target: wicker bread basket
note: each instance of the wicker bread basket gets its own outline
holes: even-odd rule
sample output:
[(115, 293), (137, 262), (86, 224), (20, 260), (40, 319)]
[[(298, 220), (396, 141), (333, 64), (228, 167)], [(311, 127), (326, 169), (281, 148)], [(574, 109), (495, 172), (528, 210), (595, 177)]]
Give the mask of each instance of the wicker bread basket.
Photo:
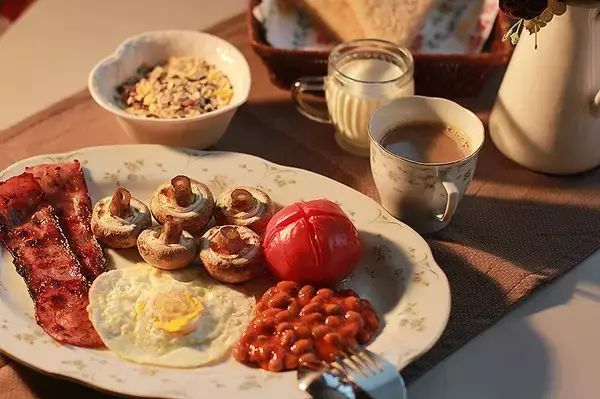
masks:
[[(460, 54), (454, 55), (420, 54), (414, 54), (415, 64), (415, 82), (417, 94), (444, 97), (470, 97), (477, 96), (481, 91), (488, 77), (493, 71), (503, 67), (509, 62), (514, 47), (508, 42), (502, 42), (501, 38), (510, 26), (510, 21), (501, 13), (497, 19), (489, 39), (481, 53), (469, 55)], [(271, 46), (266, 42), (262, 24), (253, 15), (252, 10), (261, 0), (250, 0), (247, 15), (247, 26), (251, 44), (254, 50), (262, 59), (269, 70), (271, 81), (278, 87), (288, 90), (298, 78), (305, 76), (321, 76), (327, 74), (327, 65), (328, 51), (316, 50), (279, 49)]]

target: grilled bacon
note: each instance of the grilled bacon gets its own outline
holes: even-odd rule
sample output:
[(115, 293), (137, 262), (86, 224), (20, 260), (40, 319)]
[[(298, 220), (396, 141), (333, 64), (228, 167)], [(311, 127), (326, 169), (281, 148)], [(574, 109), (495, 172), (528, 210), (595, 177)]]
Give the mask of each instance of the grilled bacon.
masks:
[(102, 250), (91, 230), (91, 216), (92, 206), (85, 180), (79, 161), (75, 160), (70, 162), (38, 165), (26, 168), (26, 172), (31, 173), (41, 187), (47, 201), (54, 209), (58, 217), (60, 225), (70, 244), (72, 250), (82, 267), (82, 272), (90, 282), (106, 270), (107, 262)]
[(44, 194), (40, 186), (31, 174), (25, 173), (0, 183), (0, 240), (12, 255), (18, 272), (24, 279), (34, 303), (37, 323), (51, 336), (60, 343), (89, 347), (102, 346), (102, 341), (92, 326), (87, 313), (89, 282), (82, 274), (79, 262), (69, 247), (68, 242), (59, 225), (58, 220), (52, 206), (46, 203)]

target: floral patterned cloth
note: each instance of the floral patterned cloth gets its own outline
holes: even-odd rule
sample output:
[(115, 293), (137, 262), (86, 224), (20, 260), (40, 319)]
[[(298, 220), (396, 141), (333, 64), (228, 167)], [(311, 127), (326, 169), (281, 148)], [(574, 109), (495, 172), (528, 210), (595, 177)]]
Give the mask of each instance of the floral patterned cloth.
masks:
[[(491, 31), (499, 9), (498, 0), (436, 0), (421, 30), (412, 46), (412, 50), (420, 53), (455, 54), (476, 53), (481, 51)], [(329, 48), (333, 45), (325, 36), (321, 35), (314, 23), (303, 13), (298, 11), (283, 0), (263, 0), (261, 4), (254, 9), (254, 14), (263, 24), (265, 28), (267, 41), (273, 46), (279, 48), (308, 48), (312, 49)]]

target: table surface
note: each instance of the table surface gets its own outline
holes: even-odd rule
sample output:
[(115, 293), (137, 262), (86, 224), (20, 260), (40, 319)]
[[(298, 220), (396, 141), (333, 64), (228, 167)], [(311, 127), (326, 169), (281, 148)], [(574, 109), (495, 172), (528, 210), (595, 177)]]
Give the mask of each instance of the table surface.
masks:
[[(552, 285), (537, 292), (501, 321), (445, 360), (409, 388), (410, 398), (484, 399), (596, 398), (600, 389), (600, 381), (597, 377), (596, 359), (600, 359), (600, 347), (597, 343), (597, 333), (600, 329), (600, 251)], [(246, 0), (181, 0), (166, 2), (147, 0), (84, 2), (73, 0), (40, 0), (0, 38), (0, 88), (0, 130), (20, 120), (85, 87), (88, 73), (93, 64), (109, 53), (127, 36), (145, 30), (172, 28), (202, 29), (241, 12), (246, 5)]]

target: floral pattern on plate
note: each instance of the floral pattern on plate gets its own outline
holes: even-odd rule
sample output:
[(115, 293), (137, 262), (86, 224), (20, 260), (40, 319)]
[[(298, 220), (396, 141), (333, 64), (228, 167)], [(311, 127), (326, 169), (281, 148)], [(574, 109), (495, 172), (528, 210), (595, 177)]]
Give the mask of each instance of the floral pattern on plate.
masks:
[[(308, 171), (275, 165), (259, 158), (237, 153), (192, 151), (153, 145), (130, 145), (86, 148), (72, 153), (40, 156), (21, 161), (0, 173), (5, 178), (21, 173), (25, 166), (78, 158), (84, 165), (89, 190), (93, 201), (109, 194), (117, 184), (122, 184), (139, 198), (147, 202), (156, 186), (179, 173), (207, 183), (216, 196), (229, 185), (256, 185), (268, 191), (275, 203), (281, 206), (298, 200), (325, 197), (339, 203), (352, 218), (360, 231), (363, 248), (363, 256), (357, 268), (341, 285), (352, 288), (371, 301), (382, 318), (383, 329), (369, 348), (385, 356), (401, 369), (436, 343), (446, 325), (450, 309), (450, 294), (448, 282), (443, 272), (435, 262), (425, 241), (409, 227), (393, 219), (373, 200), (335, 181)], [(270, 373), (246, 367), (230, 359), (212, 366), (194, 369), (172, 369), (139, 365), (122, 360), (108, 350), (96, 350), (59, 345), (46, 335), (35, 323), (32, 304), (22, 280), (15, 270), (9, 255), (0, 248), (0, 350), (29, 366), (57, 376), (76, 380), (83, 384), (123, 394), (151, 397), (190, 398), (197, 397), (200, 388), (205, 397), (220, 397), (259, 398), (281, 396), (291, 399), (307, 397), (295, 387), (296, 373)], [(113, 267), (126, 267), (135, 262), (130, 255), (108, 249), (107, 254)]]

